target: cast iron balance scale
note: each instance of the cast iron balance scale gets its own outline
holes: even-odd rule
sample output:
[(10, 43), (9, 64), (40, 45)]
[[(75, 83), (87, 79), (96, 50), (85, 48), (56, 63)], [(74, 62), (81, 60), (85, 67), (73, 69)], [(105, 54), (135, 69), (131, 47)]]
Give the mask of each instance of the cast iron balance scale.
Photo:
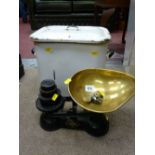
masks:
[[(40, 88), (40, 92), (36, 102), (36, 108), (42, 112), (40, 119), (40, 125), (43, 129), (49, 131), (53, 131), (62, 128), (84, 130), (90, 135), (99, 137), (104, 135), (108, 132), (109, 128), (109, 121), (107, 115), (107, 113), (111, 112), (116, 110), (126, 103), (134, 94), (134, 83), (135, 85), (134, 77), (126, 73), (112, 70), (100, 69), (87, 69), (80, 71), (73, 75), (71, 79), (67, 79), (64, 83), (68, 83), (68, 89), (70, 96), (65, 97), (61, 95), (61, 92), (57, 86), (54, 80), (50, 79), (44, 80), (41, 83)], [(72, 105), (69, 109), (65, 109), (65, 105), (70, 104), (68, 103), (72, 103)]]

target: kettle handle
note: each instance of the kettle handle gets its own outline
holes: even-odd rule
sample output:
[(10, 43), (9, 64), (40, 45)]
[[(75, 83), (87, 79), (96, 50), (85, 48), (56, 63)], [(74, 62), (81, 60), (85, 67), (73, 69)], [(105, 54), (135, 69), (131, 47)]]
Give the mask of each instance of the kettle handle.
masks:
[(32, 54), (35, 55), (35, 48), (32, 48), (31, 51)]

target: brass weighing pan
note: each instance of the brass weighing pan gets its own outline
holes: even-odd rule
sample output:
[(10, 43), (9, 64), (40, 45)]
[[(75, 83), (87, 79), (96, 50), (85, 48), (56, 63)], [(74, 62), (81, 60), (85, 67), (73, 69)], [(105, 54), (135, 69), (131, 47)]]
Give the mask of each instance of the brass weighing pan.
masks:
[(72, 78), (68, 88), (70, 94), (72, 98), (78, 105), (87, 110), (90, 111), (98, 113), (102, 113), (111, 112), (116, 110), (126, 103), (134, 94), (135, 90), (135, 82), (134, 77), (124, 72), (106, 69), (88, 69), (77, 72)]

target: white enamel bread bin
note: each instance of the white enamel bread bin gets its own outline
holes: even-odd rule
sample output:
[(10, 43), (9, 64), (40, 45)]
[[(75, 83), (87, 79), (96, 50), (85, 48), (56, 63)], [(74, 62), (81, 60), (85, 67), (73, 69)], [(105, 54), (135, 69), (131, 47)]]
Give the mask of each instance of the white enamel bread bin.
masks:
[(103, 27), (87, 26), (48, 26), (40, 29), (30, 35), (35, 45), (34, 49), (37, 57), (38, 66), (40, 74), (40, 81), (46, 79), (54, 79), (58, 87), (61, 91), (63, 95), (69, 95), (67, 85), (64, 84), (64, 81), (74, 75), (77, 71), (88, 68), (104, 68), (105, 63), (106, 63), (107, 41), (111, 39), (110, 33), (107, 29)]

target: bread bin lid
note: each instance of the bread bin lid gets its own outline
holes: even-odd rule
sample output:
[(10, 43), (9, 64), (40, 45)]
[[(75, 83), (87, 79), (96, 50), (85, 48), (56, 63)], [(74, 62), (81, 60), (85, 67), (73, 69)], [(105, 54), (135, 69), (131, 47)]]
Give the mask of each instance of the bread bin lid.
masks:
[(80, 43), (101, 43), (111, 39), (111, 36), (107, 28), (96, 26), (47, 26), (45, 27), (44, 27), (31, 34), (30, 37), (34, 42), (63, 42)]

